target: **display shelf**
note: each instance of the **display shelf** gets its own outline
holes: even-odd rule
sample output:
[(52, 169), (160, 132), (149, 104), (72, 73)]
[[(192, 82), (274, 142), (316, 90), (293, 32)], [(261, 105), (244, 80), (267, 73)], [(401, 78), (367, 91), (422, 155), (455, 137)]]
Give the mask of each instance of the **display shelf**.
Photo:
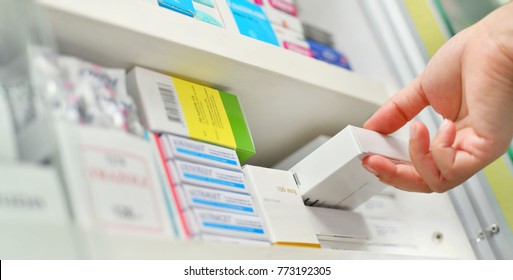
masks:
[[(424, 259), (433, 257), (427, 257), (348, 250), (318, 249), (287, 246), (266, 247), (254, 245), (176, 240), (169, 238), (140, 236), (124, 234), (111, 234), (79, 230), (71, 226), (60, 226), (58, 231), (55, 226), (33, 225), (24, 225), (16, 224), (15, 228), (6, 231), (9, 242), (0, 242), (0, 259), (122, 259), (126, 260), (133, 259), (200, 259), (223, 260), (233, 259), (246, 260), (272, 260), (283, 259), (290, 260), (313, 259), (408, 259)], [(56, 242), (58, 237), (62, 242)], [(52, 234), (39, 234), (52, 232)]]
[(383, 85), (346, 70), (231, 32), (159, 7), (153, 2), (138, 0), (92, 0), (88, 1), (38, 0), (38, 4), (49, 14), (48, 19), (57, 39), (60, 53), (74, 55), (107, 66), (129, 69), (136, 65), (171, 74), (236, 94), (240, 97), (255, 142), (257, 153), (248, 163), (269, 167), (319, 134), (333, 135), (348, 124), (360, 126), (386, 100), (387, 92)]

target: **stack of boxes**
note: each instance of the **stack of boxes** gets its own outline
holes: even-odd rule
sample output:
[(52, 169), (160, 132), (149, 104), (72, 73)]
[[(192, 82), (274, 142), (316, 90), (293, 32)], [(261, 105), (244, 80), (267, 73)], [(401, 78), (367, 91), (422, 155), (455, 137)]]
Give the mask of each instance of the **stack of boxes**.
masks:
[(306, 56), (313, 57), (313, 55), (308, 44), (305, 40), (302, 24), (297, 12), (296, 6), (292, 0), (251, 0), (256, 4), (261, 6), (272, 25), (273, 30), (279, 41), (281, 46), (286, 49), (302, 54)]
[(239, 160), (244, 161), (255, 153), (249, 130), (236, 96), (186, 81), (137, 67), (129, 73), (127, 78), (129, 91), (136, 101), (140, 110), (141, 118), (146, 128), (159, 135), (157, 143), (167, 174), (169, 184), (182, 221), (182, 225), (188, 237), (205, 240), (229, 240), (233, 242), (246, 242), (268, 244), (268, 238), (261, 219), (254, 206), (252, 197), (249, 195)]

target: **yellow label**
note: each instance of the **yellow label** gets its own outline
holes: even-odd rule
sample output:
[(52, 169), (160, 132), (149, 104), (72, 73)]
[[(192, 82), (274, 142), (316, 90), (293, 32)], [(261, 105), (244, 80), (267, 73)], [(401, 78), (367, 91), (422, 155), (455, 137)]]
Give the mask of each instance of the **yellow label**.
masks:
[(236, 144), (230, 124), (221, 98), (218, 90), (210, 88), (186, 81), (177, 78), (173, 78), (173, 82), (175, 86), (189, 132), (189, 136), (192, 138), (209, 142), (232, 148), (236, 148)]

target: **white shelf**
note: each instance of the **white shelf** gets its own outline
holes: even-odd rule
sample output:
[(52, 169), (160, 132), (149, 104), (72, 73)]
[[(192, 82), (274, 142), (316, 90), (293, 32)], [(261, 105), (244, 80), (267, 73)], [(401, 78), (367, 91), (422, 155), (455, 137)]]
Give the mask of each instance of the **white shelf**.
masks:
[(360, 126), (388, 97), (384, 86), (346, 70), (210, 25), (140, 0), (91, 0), (87, 1), (39, 0), (39, 4), (49, 13), (49, 19), (62, 53), (77, 56), (106, 66), (130, 68), (138, 65), (198, 82), (238, 95), (241, 100), (256, 145), (257, 153), (249, 162), (256, 165), (270, 166), (319, 134), (333, 135), (348, 124)]
[(406, 259), (433, 259), (428, 257), (379, 253), (364, 251), (319, 249), (283, 246), (265, 247), (253, 245), (175, 240), (169, 238), (136, 236), (124, 234), (110, 234), (95, 232), (88, 232), (69, 226), (21, 225), (22, 224), (8, 225), (3, 224), (2, 235), (0, 239), (0, 259), (121, 259), (125, 260), (134, 259), (165, 259), (169, 260), (176, 259), (245, 260), (271, 260), (284, 259), (288, 260), (315, 259)]

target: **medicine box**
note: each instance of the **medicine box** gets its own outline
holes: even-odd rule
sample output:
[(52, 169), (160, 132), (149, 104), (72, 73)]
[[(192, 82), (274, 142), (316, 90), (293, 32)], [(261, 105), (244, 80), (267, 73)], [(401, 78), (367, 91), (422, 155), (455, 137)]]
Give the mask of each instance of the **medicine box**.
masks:
[(211, 144), (169, 134), (162, 134), (160, 138), (163, 148), (164, 155), (167, 160), (172, 159), (176, 159), (199, 163), (201, 164), (240, 171), (241, 167), (235, 150)]
[(176, 78), (158, 73), (136, 66), (127, 76), (127, 81), (129, 94), (133, 96), (136, 102), (142, 123), (150, 131), (160, 133), (170, 133), (235, 149), (241, 162), (245, 161), (255, 153), (253, 141), (237, 96)]
[(278, 25), (273, 24), (273, 29), (282, 47), (292, 51), (309, 57), (313, 57), (313, 55), (309, 45), (305, 40), (302, 34), (296, 32)]
[(155, 236), (156, 235), (173, 237), (173, 232), (162, 192), (162, 179), (159, 175), (150, 142), (117, 129), (82, 126), (57, 121), (55, 128), (59, 145), (59, 153), (57, 159), (66, 185), (75, 222), (81, 229), (117, 233), (126, 233)]
[(269, 240), (264, 229), (263, 223), (261, 218), (256, 216), (236, 214), (232, 213), (202, 209), (192, 209), (184, 212), (192, 237), (203, 234), (211, 234), (259, 240)]
[(246, 165), (243, 168), (248, 188), (255, 202), (258, 212), (264, 220), (264, 224), (270, 240), (274, 245), (288, 245), (320, 248), (319, 242), (301, 197), (301, 195), (291, 172), (254, 166)]
[(408, 144), (401, 139), (380, 134), (376, 132), (352, 126), (348, 126), (333, 137), (290, 169), (294, 175), (306, 205), (313, 206), (351, 209), (356, 207), (377, 193), (384, 189), (385, 185), (378, 180), (375, 176), (363, 168), (362, 160), (365, 156), (373, 154), (380, 155), (402, 163), (409, 164)]
[(191, 17), (194, 17), (195, 13), (195, 11), (192, 0), (158, 0), (158, 2), (159, 6), (178, 12)]
[(187, 209), (200, 208), (229, 212), (248, 215), (257, 215), (253, 201), (250, 195), (231, 192), (186, 184), (176, 186), (176, 189), (180, 202), (183, 211), (186, 211)]
[(263, 10), (272, 24), (278, 25), (288, 29), (292, 30), (301, 34), (304, 34), (302, 25), (301, 21), (298, 16), (296, 6), (292, 0), (253, 0), (253, 2), (261, 6)]
[(224, 27), (223, 22), (216, 6), (213, 0), (193, 0), (193, 4), (195, 11), (195, 18), (207, 23), (217, 26)]
[(167, 164), (171, 174), (173, 182), (176, 185), (186, 183), (194, 185), (207, 187), (222, 190), (243, 193), (248, 193), (244, 178), (244, 174), (241, 172), (219, 168), (178, 160), (173, 161), (168, 161)]
[(265, 42), (278, 46), (280, 45), (275, 35), (267, 16), (259, 5), (254, 4), (247, 0), (227, 0), (232, 13), (239, 30), (240, 34)]
[(309, 45), (312, 52), (313, 57), (319, 60), (341, 67), (346, 69), (351, 70), (351, 67), (346, 56), (342, 53), (335, 49), (317, 42), (308, 39), (306, 40)]

